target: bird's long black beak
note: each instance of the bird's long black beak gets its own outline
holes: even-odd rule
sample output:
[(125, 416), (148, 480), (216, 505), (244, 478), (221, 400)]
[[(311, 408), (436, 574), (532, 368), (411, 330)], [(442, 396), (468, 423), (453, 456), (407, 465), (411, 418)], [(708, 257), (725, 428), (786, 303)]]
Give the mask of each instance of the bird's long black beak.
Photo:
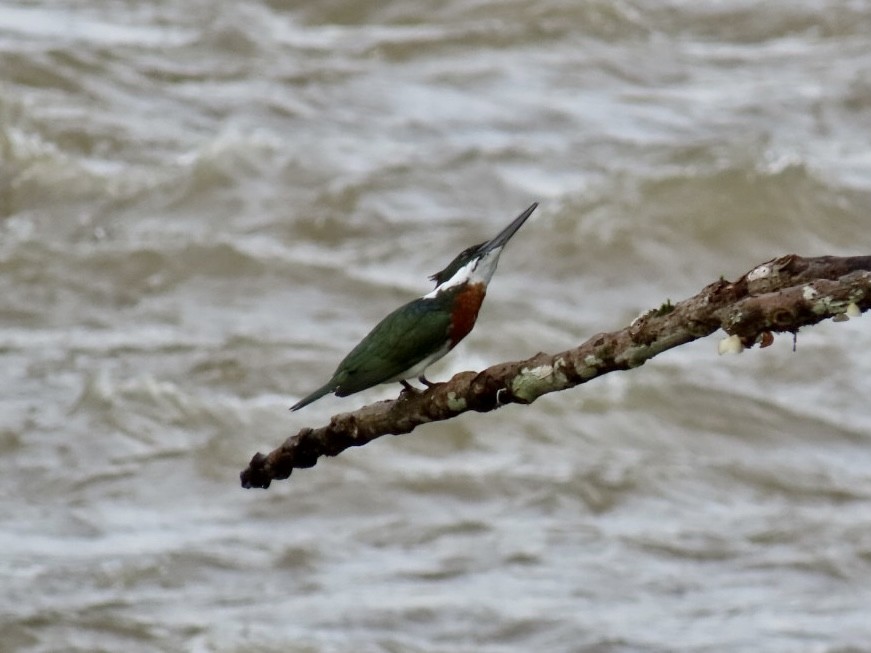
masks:
[(495, 237), (483, 245), (479, 251), (480, 256), (492, 250), (503, 247), (513, 236), (530, 216), (537, 207), (539, 203), (535, 202), (526, 209)]

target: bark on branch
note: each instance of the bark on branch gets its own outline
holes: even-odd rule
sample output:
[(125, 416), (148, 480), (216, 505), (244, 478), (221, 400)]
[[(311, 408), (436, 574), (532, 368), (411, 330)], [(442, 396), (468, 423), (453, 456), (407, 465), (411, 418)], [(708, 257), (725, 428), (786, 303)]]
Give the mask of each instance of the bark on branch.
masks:
[(772, 332), (796, 332), (803, 326), (817, 323), (827, 318), (843, 319), (871, 308), (871, 256), (806, 258), (788, 254), (759, 265), (732, 283), (720, 278), (694, 296), (676, 304), (668, 303), (644, 313), (620, 331), (597, 334), (576, 348), (555, 354), (540, 353), (527, 360), (497, 364), (480, 372), (464, 372), (419, 394), (402, 393), (397, 399), (377, 402), (351, 413), (336, 414), (327, 425), (316, 429), (304, 428), (266, 456), (257, 452), (240, 476), (243, 488), (268, 488), (272, 480), (288, 479), (293, 469), (313, 467), (321, 456), (335, 456), (350, 447), (361, 446), (383, 435), (408, 433), (424, 423), (446, 420), (467, 411), (487, 412), (511, 403), (528, 404), (545, 394), (571, 388), (610, 372), (638, 367), (660, 353), (723, 329), (737, 348), (771, 344)]

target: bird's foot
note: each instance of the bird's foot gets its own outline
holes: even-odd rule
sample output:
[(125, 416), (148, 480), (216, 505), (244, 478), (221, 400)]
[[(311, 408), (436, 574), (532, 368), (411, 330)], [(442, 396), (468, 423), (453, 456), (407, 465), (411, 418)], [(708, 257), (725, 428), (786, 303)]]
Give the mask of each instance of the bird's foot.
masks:
[(437, 384), (430, 381), (422, 374), (418, 377), (419, 381), (428, 388), (430, 388)]
[(417, 395), (421, 393), (421, 391), (417, 389), (405, 380), (400, 380), (401, 385), (403, 386), (403, 390), (401, 391), (400, 396), (412, 395)]

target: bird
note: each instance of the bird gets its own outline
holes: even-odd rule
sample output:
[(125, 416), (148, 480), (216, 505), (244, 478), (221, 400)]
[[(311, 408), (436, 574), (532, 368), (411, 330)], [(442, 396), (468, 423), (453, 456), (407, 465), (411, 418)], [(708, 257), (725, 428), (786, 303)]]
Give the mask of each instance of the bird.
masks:
[(424, 372), (432, 364), (443, 357), (471, 332), (484, 299), (488, 284), (496, 270), (500, 256), (506, 245), (539, 205), (534, 202), (491, 240), (466, 248), (444, 268), (429, 277), (437, 285), (431, 292), (398, 308), (381, 320), (340, 363), (328, 381), (292, 406), (290, 411), (296, 411), (330, 393), (344, 397), (384, 383), (399, 382), (407, 392), (418, 392), (407, 380), (416, 378), (427, 387), (435, 385), (425, 377)]

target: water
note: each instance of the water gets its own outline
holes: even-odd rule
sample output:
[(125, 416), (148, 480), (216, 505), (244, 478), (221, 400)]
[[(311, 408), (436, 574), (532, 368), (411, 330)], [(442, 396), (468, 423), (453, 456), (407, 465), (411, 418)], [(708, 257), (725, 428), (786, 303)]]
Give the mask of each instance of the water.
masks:
[(301, 427), (320, 425), (333, 414), (397, 393), (390, 387), (288, 413), (287, 406), (324, 381), (338, 360), (390, 309), (430, 289), (425, 279), (461, 249), (491, 236), (534, 199), (542, 206), (505, 253), (475, 332), (431, 372), (431, 378), (573, 346), (596, 332), (620, 328), (644, 309), (686, 297), (720, 276), (735, 277), (774, 255), (868, 254), (871, 189), (871, 3), (830, 1), (748, 3), (570, 2), (168, 2), (148, 4), (12, 2), (0, 11), (0, 651), (470, 651), (871, 651), (871, 422), (868, 318), (818, 326), (763, 349), (720, 359), (714, 337), (668, 353), (637, 370), (491, 414), (466, 416), (344, 453), (263, 492), (240, 490), (237, 475), (255, 451), (268, 451)]

